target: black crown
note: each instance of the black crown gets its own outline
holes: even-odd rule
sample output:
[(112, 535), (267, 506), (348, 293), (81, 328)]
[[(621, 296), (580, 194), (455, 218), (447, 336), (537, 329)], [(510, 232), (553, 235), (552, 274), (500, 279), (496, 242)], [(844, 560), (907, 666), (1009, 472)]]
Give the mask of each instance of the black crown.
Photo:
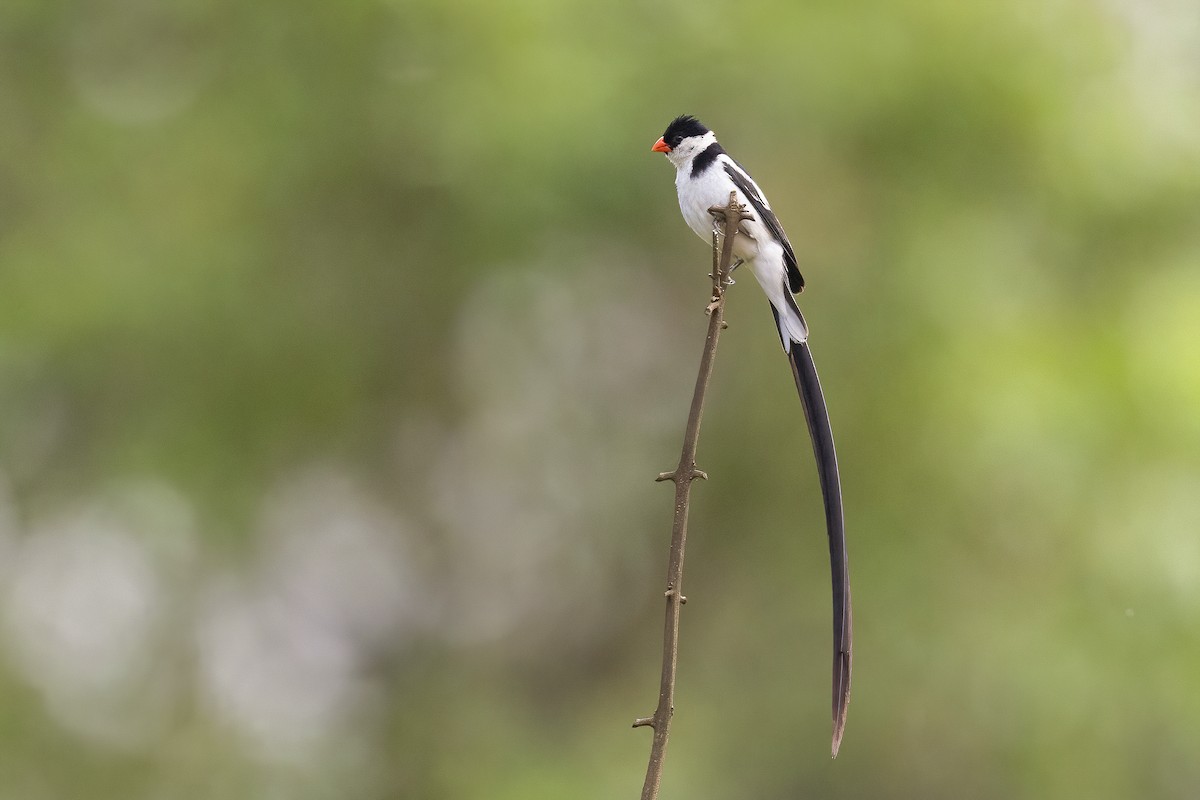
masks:
[(662, 137), (668, 146), (675, 147), (685, 138), (696, 136), (701, 136), (709, 132), (709, 129), (693, 116), (687, 115), (681, 115), (673, 120), (667, 127)]

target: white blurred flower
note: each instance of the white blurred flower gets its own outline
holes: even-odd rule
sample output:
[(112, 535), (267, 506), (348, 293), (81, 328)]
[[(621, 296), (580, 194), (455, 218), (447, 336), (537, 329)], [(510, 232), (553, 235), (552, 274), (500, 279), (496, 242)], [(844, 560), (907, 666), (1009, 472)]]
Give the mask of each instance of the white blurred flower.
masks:
[(154, 661), (172, 604), (166, 581), (190, 552), (191, 516), (185, 501), (169, 489), (155, 483), (132, 485), (69, 512), (35, 524), (15, 552), (4, 607), (4, 632), (10, 656), (20, 674), (43, 693), (50, 713), (63, 725), (91, 739), (119, 746), (138, 746), (153, 737), (167, 721), (172, 672)]
[(419, 622), (417, 577), (407, 547), (410, 540), (401, 521), (335, 469), (313, 469), (283, 483), (264, 501), (263, 550), (257, 566), (247, 580), (223, 579), (212, 585), (200, 614), (198, 634), (201, 691), (214, 715), (238, 729), (267, 758), (294, 760), (307, 757), (336, 733), (342, 743), (353, 734), (348, 723), (357, 717), (374, 688), (367, 669), (382, 650), (398, 646)]
[(352, 697), (358, 653), (348, 641), (297, 614), (281, 600), (263, 596), (231, 582), (212, 589), (199, 623), (198, 636), (201, 690), (216, 716), (235, 726), (266, 755), (286, 758), (307, 755), (340, 720)]

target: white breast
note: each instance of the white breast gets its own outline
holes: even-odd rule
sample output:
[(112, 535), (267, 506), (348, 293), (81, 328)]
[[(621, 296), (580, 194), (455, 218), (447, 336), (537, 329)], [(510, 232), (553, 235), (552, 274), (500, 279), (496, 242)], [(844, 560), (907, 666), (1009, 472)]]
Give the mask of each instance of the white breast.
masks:
[[(731, 191), (737, 191), (738, 201), (746, 206), (749, 211), (754, 212), (748, 200), (736, 187), (723, 168), (729, 157), (721, 154), (706, 171), (694, 178), (690, 175), (691, 163), (687, 164), (678, 169), (676, 177), (677, 193), (682, 215), (690, 228), (701, 238), (707, 242), (711, 241), (714, 220), (708, 209), (713, 206), (727, 206)], [(772, 241), (769, 233), (759, 221), (755, 220), (743, 224), (743, 229), (752, 235), (754, 242), (741, 237), (735, 243), (738, 256), (747, 260), (753, 260), (758, 252), (757, 241)]]
[(677, 172), (676, 183), (678, 198), (682, 214), (687, 224), (697, 235), (706, 240), (710, 240), (713, 223), (713, 219), (708, 210), (713, 205), (725, 205), (728, 201), (729, 192), (735, 188), (718, 164), (696, 178), (690, 176), (690, 163)]

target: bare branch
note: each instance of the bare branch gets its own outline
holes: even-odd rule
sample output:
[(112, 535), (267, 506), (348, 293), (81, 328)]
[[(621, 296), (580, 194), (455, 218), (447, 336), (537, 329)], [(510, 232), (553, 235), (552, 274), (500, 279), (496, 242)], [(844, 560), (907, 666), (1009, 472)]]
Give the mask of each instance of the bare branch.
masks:
[(708, 209), (724, 234), (719, 237), (715, 226), (713, 236), (712, 298), (705, 311), (710, 318), (678, 465), (674, 471), (662, 473), (655, 479), (661, 481), (672, 480), (675, 485), (675, 509), (668, 567), (662, 668), (658, 705), (652, 717), (637, 719), (632, 727), (652, 727), (654, 734), (641, 800), (657, 800), (674, 704), (674, 695), (677, 663), (680, 610), (687, 600), (681, 593), (691, 485), (696, 478), (707, 479), (707, 475), (696, 468), (695, 457), (704, 400), (711, 375), (720, 332), (728, 326), (724, 320), (725, 289), (730, 285), (729, 274), (733, 260), (733, 247), (741, 221), (753, 218), (737, 200), (737, 193), (731, 191), (728, 206)]

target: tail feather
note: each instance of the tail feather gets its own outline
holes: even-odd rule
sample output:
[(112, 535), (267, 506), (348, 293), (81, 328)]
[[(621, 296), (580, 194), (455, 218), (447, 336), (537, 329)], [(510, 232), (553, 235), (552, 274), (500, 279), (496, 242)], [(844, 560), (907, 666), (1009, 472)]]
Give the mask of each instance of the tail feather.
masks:
[[(846, 721), (850, 690), (852, 665), (852, 611), (840, 480), (832, 431), (825, 401), (810, 349), (806, 341), (784, 343), (803, 406), (816, 458), (825, 512), (831, 564), (833, 611), (832, 756), (837, 757)], [(779, 315), (772, 306), (777, 322)]]

